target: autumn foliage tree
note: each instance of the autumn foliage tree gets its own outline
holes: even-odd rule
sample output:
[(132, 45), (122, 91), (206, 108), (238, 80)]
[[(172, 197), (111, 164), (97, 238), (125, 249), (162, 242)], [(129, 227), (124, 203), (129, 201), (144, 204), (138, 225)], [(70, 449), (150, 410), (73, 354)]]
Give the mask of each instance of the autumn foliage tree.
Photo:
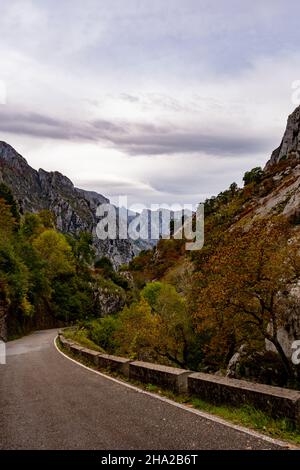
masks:
[(191, 320), (189, 316), (185, 298), (178, 293), (174, 287), (166, 283), (158, 282), (149, 283), (142, 291), (142, 297), (146, 299), (150, 305), (153, 313), (157, 319), (157, 334), (156, 343), (152, 346), (154, 351), (159, 358), (165, 359), (180, 367), (187, 367), (189, 359), (189, 347), (192, 341), (193, 334)]
[(133, 358), (148, 360), (152, 358), (153, 345), (157, 344), (158, 330), (158, 317), (152, 314), (151, 308), (149, 304), (145, 299), (141, 299), (141, 301), (133, 304), (129, 307), (125, 307), (123, 311), (119, 315), (119, 320), (120, 328), (115, 333), (114, 337), (117, 345), (119, 345), (118, 352)]
[[(95, 258), (91, 234), (82, 232), (74, 236), (61, 234), (55, 227), (55, 217), (50, 211), (44, 210), (37, 214), (27, 213), (19, 215), (18, 206), (9, 188), (0, 183), (0, 336), (15, 336), (36, 328), (50, 327), (94, 317), (99, 313), (100, 308), (95, 293), (105, 277), (95, 273), (93, 269)], [(110, 280), (111, 289), (121, 288)]]
[[(184, 297), (179, 294), (173, 286), (160, 282), (153, 282), (148, 284), (141, 292), (141, 299), (127, 307), (118, 315), (118, 328), (114, 333), (116, 348), (114, 352), (145, 360), (152, 360), (182, 367), (187, 367), (189, 363), (190, 354), (190, 347), (192, 343), (193, 334), (191, 320), (188, 314), (186, 304)], [(100, 346), (105, 346), (102, 342)]]
[(73, 254), (70, 246), (63, 235), (52, 229), (48, 229), (43, 231), (33, 242), (33, 246), (42, 261), (44, 260), (47, 276), (51, 279), (61, 275), (74, 273), (75, 266)]
[[(286, 355), (278, 339), (278, 331), (284, 323), (284, 313), (287, 300), (287, 290), (297, 278), (300, 264), (299, 249), (300, 245), (298, 240), (293, 237), (286, 222), (277, 216), (266, 220), (259, 220), (250, 228), (240, 228), (226, 234), (222, 243), (218, 248), (209, 258), (198, 275), (197, 282), (197, 299), (194, 319), (197, 325), (198, 331), (209, 331), (209, 340), (206, 347), (207, 359), (217, 366), (224, 366), (239, 346), (244, 343), (253, 345), (257, 348), (267, 340), (271, 342), (278, 352), (288, 376), (292, 376), (292, 366), (290, 360)], [(289, 238), (293, 241), (288, 242)]]

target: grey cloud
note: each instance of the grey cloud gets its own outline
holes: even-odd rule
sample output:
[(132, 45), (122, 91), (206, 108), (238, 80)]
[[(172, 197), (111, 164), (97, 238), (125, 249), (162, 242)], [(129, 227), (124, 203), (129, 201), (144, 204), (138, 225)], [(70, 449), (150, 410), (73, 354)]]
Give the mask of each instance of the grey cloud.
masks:
[(120, 128), (112, 123), (104, 120), (96, 120), (93, 124), (76, 122), (53, 118), (44, 114), (32, 112), (21, 112), (10, 110), (8, 106), (4, 106), (2, 110), (0, 107), (0, 131), (16, 134), (27, 135), (34, 137), (42, 137), (72, 141), (97, 141), (100, 137), (104, 138), (106, 133), (115, 132), (120, 132)]
[(137, 189), (139, 183), (137, 182), (125, 181), (121, 179), (117, 180), (98, 179), (96, 180), (80, 180), (76, 181), (77, 186), (86, 188), (90, 189), (101, 188), (101, 191), (106, 192), (104, 191), (109, 191), (110, 195), (117, 195), (127, 193)]
[(93, 133), (93, 129), (97, 131), (99, 131), (99, 135), (94, 137), (96, 141), (97, 137), (101, 138), (105, 137), (109, 138), (109, 134), (110, 135), (114, 133), (118, 134), (122, 134), (126, 133), (126, 128), (123, 126), (114, 124), (114, 123), (104, 120), (96, 120), (91, 123), (91, 130), (90, 128), (91, 133)]
[(272, 145), (269, 137), (253, 136), (241, 135), (239, 131), (233, 128), (230, 134), (221, 133), (218, 127), (215, 131), (204, 132), (200, 129), (186, 130), (173, 125), (156, 125), (127, 122), (117, 123), (106, 120), (96, 120), (89, 122), (68, 121), (54, 118), (41, 113), (27, 112), (15, 112), (5, 105), (0, 111), (0, 131), (32, 136), (73, 141), (88, 141), (105, 143), (132, 156), (154, 155), (189, 154), (203, 153), (221, 156), (237, 156), (269, 150)]
[(74, 138), (84, 138), (85, 134), (78, 128), (77, 129), (69, 123), (62, 120), (55, 119), (43, 114), (31, 112), (16, 112), (8, 110), (6, 106), (2, 108), (5, 109), (0, 111), (0, 131), (16, 134), (27, 135), (35, 137), (47, 137), (55, 139), (60, 139), (71, 140)]
[(150, 183), (153, 190), (162, 193), (184, 196), (193, 195), (203, 193), (217, 194), (221, 188), (225, 189), (227, 187), (234, 181), (235, 177), (240, 175), (243, 171), (227, 172), (221, 172), (212, 174), (200, 165), (193, 167), (193, 175), (189, 172), (183, 176), (183, 169), (179, 170), (171, 177), (164, 174), (160, 175), (159, 173), (153, 175), (150, 179)]
[(121, 99), (123, 99), (125, 101), (132, 103), (136, 103), (140, 101), (140, 98), (137, 96), (136, 96), (129, 94), (125, 93), (121, 93), (120, 95)]
[(123, 150), (130, 155), (159, 155), (164, 154), (193, 153), (198, 153), (203, 152), (209, 154), (228, 156), (233, 155), (251, 154), (268, 149), (270, 144), (269, 139), (253, 138), (235, 135), (218, 135), (218, 131), (213, 135), (195, 131), (191, 132), (188, 131), (184, 132), (177, 129), (171, 131), (167, 129), (161, 129), (160, 132), (148, 133), (143, 132), (135, 134), (110, 136), (112, 143)]
[[(109, 198), (112, 203), (119, 204), (118, 198), (121, 196), (127, 196), (129, 204), (136, 203), (150, 204), (152, 202), (168, 202), (165, 195), (164, 197), (159, 193), (150, 185), (144, 185), (138, 181), (124, 181), (120, 176), (120, 179), (105, 180), (100, 177), (99, 179), (81, 180), (80, 179), (76, 180), (76, 185), (87, 190), (96, 190), (103, 194), (109, 195)], [(157, 198), (157, 201), (154, 199)], [(171, 199), (172, 202), (173, 197)]]

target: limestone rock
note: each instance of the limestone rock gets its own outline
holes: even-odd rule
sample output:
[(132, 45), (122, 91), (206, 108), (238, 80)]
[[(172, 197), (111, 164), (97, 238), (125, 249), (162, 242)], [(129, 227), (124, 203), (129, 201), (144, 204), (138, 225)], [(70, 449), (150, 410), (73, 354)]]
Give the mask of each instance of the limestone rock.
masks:
[(37, 171), (30, 167), (25, 159), (14, 150), (11, 146), (4, 142), (0, 142), (0, 181), (10, 187), (19, 206), (21, 213), (30, 212), (36, 213), (44, 209), (50, 210), (55, 215), (57, 228), (62, 232), (75, 235), (83, 231), (92, 232), (97, 257), (107, 256), (111, 259), (115, 267), (128, 263), (134, 255), (132, 240), (99, 240), (96, 234), (96, 228), (98, 221), (96, 214), (97, 207), (101, 204), (109, 203), (108, 199), (102, 195), (94, 192), (76, 188), (70, 179), (58, 172), (48, 172), (41, 169)]
[(246, 346), (247, 345), (242, 345), (239, 349), (231, 358), (228, 364), (226, 373), (226, 377), (233, 378), (238, 378), (239, 376), (239, 372), (238, 372), (240, 364), (241, 358), (246, 355), (247, 355)]
[[(105, 317), (105, 316), (114, 314), (120, 311), (124, 307), (126, 298), (124, 291), (116, 286), (107, 285), (98, 285), (97, 286), (93, 294), (94, 298), (95, 306), (97, 313), (100, 317)], [(104, 283), (107, 281), (103, 281)]]
[(266, 169), (270, 168), (271, 166), (288, 157), (293, 152), (299, 159), (300, 151), (300, 105), (294, 111), (288, 118), (287, 125), (283, 138), (279, 147), (273, 151), (271, 157), (266, 166)]

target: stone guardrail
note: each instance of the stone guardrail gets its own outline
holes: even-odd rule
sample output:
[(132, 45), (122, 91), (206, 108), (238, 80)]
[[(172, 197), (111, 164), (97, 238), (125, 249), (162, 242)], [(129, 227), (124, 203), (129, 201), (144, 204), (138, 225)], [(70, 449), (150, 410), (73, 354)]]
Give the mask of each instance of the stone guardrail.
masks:
[(300, 395), (299, 391), (234, 379), (207, 374), (150, 363), (132, 360), (101, 353), (85, 348), (63, 336), (63, 331), (59, 331), (59, 338), (61, 345), (75, 356), (87, 360), (99, 369), (115, 371), (130, 379), (159, 386), (177, 393), (184, 393), (217, 404), (227, 404), (237, 406), (249, 404), (259, 410), (265, 411), (272, 416), (278, 418), (286, 417), (300, 424)]
[(188, 390), (191, 395), (200, 397), (205, 400), (212, 401), (216, 404), (227, 404), (237, 406), (250, 404), (259, 410), (265, 411), (272, 416), (279, 418), (288, 418), (300, 423), (300, 392), (295, 390), (288, 389), (262, 384), (247, 381), (214, 376), (209, 374), (199, 373), (194, 373), (188, 376)]
[(150, 363), (138, 361), (129, 363), (129, 378), (140, 381), (141, 382), (160, 386), (178, 393), (187, 393), (188, 389), (188, 383), (187, 379), (191, 371)]

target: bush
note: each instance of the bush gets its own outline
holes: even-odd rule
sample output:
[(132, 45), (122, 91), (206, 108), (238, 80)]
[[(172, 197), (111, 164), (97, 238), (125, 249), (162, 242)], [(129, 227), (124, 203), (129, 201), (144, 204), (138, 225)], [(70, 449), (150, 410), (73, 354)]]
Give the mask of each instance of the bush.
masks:
[(89, 339), (109, 353), (114, 353), (117, 347), (117, 342), (115, 338), (115, 332), (119, 329), (120, 325), (120, 321), (116, 317), (112, 316), (109, 316), (90, 322), (88, 328), (88, 335)]
[(102, 269), (105, 274), (110, 275), (114, 270), (112, 263), (110, 259), (106, 257), (103, 257), (96, 261), (94, 265), (96, 269)]
[(262, 179), (264, 175), (264, 173), (261, 167), (256, 167), (251, 170), (246, 172), (244, 175), (243, 179), (244, 183), (245, 186), (251, 183), (259, 183)]
[(161, 282), (153, 282), (147, 284), (142, 291), (142, 297), (144, 297), (147, 301), (151, 307), (151, 308), (155, 310), (157, 302), (157, 300), (161, 292), (163, 285)]

